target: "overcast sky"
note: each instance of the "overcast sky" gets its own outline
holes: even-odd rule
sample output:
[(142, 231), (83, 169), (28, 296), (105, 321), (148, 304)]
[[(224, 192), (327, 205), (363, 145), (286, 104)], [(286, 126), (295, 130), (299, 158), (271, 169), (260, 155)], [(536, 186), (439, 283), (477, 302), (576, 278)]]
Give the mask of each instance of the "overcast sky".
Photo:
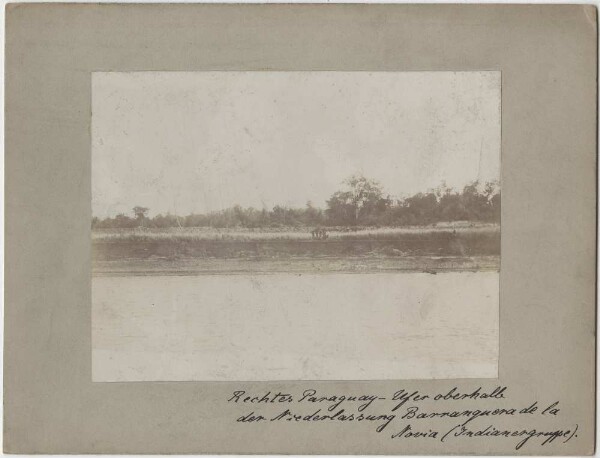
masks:
[(182, 215), (223, 209), (237, 204), (261, 209), (281, 205), (303, 207), (309, 200), (321, 208), (343, 180), (356, 173), (379, 181), (388, 195), (401, 197), (434, 188), (444, 181), (451, 187), (460, 188), (474, 180), (498, 180), (500, 175), (500, 72), (130, 72), (126, 73), (94, 73), (92, 79), (92, 173), (93, 215), (102, 217), (131, 212), (132, 206), (150, 207), (150, 215), (170, 212)]

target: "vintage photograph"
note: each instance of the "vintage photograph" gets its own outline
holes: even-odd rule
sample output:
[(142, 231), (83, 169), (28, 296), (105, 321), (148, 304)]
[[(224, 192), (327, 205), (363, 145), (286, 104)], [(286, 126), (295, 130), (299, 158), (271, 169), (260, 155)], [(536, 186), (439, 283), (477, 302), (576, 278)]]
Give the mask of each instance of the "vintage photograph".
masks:
[(92, 74), (92, 359), (93, 381), (264, 380), (354, 380), (498, 377), (499, 291), (501, 232), (501, 74), (495, 71), (449, 72), (97, 72)]

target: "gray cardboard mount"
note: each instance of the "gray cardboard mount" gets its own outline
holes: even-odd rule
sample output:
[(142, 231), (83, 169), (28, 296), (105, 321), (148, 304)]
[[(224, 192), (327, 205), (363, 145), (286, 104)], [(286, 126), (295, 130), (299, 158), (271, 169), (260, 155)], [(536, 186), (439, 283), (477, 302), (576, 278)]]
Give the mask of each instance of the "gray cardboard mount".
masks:
[[(4, 403), (4, 451), (12, 453), (293, 453), (346, 454), (591, 454), (594, 449), (596, 194), (596, 119), (597, 11), (592, 5), (260, 5), (8, 4), (6, 11), (6, 114), (5, 139), (6, 213)], [(502, 72), (502, 242), (499, 379), (347, 382), (91, 383), (90, 226), (90, 74), (94, 71), (152, 71), (238, 70), (340, 70), (349, 71), (498, 70)], [(497, 428), (577, 428), (577, 436), (543, 445), (538, 438), (516, 451), (515, 442), (485, 437), (451, 440), (391, 439), (392, 429), (380, 434), (362, 424), (273, 422), (244, 424), (235, 419), (251, 410), (227, 401), (233, 391), (302, 393), (306, 388), (325, 393), (393, 393), (401, 389), (433, 393), (445, 392), (455, 386), (464, 391), (506, 386), (510, 405), (559, 403), (560, 415), (538, 415), (534, 423), (526, 414), (494, 421)], [(435, 428), (437, 423), (422, 422), (419, 429)]]

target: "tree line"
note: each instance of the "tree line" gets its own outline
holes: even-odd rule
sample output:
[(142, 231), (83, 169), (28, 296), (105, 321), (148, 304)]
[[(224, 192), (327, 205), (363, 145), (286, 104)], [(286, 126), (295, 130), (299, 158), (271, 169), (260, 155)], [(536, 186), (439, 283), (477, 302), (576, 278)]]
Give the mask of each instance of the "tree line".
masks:
[(266, 209), (244, 208), (238, 205), (219, 211), (183, 216), (164, 214), (148, 217), (149, 208), (137, 206), (132, 209), (131, 215), (119, 214), (112, 218), (100, 219), (94, 216), (91, 228), (126, 228), (145, 227), (158, 228), (179, 227), (248, 228), (285, 227), (384, 226), (388, 227), (401, 226), (427, 225), (440, 222), (462, 221), (499, 223), (501, 196), (498, 182), (490, 182), (482, 183), (474, 181), (458, 191), (442, 185), (425, 193), (419, 193), (403, 199), (394, 199), (385, 194), (379, 183), (361, 176), (352, 176), (343, 182), (343, 189), (334, 193), (326, 203), (326, 209), (317, 208), (309, 201), (304, 208), (292, 208), (278, 205), (270, 210)]

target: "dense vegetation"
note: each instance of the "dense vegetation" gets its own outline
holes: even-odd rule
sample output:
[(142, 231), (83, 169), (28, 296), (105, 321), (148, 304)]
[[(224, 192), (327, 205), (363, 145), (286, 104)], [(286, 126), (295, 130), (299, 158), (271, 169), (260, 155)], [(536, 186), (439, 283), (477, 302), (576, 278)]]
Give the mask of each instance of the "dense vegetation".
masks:
[(92, 228), (121, 228), (146, 227), (162, 228), (175, 227), (252, 228), (284, 227), (347, 226), (369, 226), (390, 227), (424, 225), (448, 221), (499, 222), (501, 198), (498, 183), (492, 182), (483, 184), (476, 181), (466, 186), (459, 192), (443, 185), (433, 190), (402, 199), (393, 199), (385, 195), (381, 187), (377, 182), (361, 176), (353, 176), (344, 182), (344, 189), (333, 194), (327, 202), (327, 209), (316, 208), (309, 201), (304, 208), (294, 208), (275, 206), (272, 210), (248, 208), (237, 206), (216, 212), (183, 216), (159, 214), (151, 218), (147, 216), (149, 209), (142, 207), (133, 207), (132, 216), (120, 214), (113, 218), (100, 219), (95, 216), (92, 221)]

